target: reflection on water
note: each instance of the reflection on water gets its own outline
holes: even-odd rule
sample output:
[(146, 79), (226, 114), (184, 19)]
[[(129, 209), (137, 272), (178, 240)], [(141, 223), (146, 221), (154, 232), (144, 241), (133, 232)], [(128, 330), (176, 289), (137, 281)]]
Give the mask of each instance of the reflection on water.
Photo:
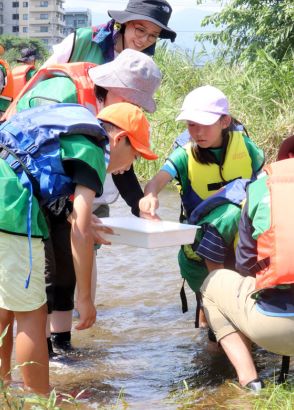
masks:
[[(193, 293), (186, 287), (189, 306), (189, 311), (183, 316), (179, 295), (181, 283), (177, 262), (177, 247), (154, 249), (144, 249), (115, 245), (111, 247), (104, 247), (97, 252), (98, 278), (96, 301), (97, 309), (97, 322), (91, 329), (79, 332), (73, 332), (73, 343), (78, 349), (78, 353), (64, 362), (51, 363), (51, 382), (61, 391), (74, 395), (85, 389), (79, 409), (97, 409), (105, 405), (115, 404), (122, 391), (126, 401), (132, 409), (179, 409), (174, 402), (166, 399), (175, 391), (183, 390), (185, 381), (190, 388), (196, 387), (202, 390), (202, 396), (207, 403), (208, 408), (216, 408), (216, 403), (224, 404), (232, 395), (232, 390), (222, 384), (225, 380), (234, 378), (234, 372), (225, 357), (215, 344), (208, 342), (205, 330), (195, 330), (194, 325), (195, 302)], [(161, 195), (160, 216), (164, 219), (177, 221), (179, 209), (178, 193), (167, 191)], [(264, 374), (273, 375), (273, 363), (278, 359), (260, 354), (258, 364)], [(122, 201), (118, 201), (111, 208), (113, 216), (128, 215), (128, 209)], [(214, 405), (210, 404), (212, 394)], [(269, 370), (268, 361), (272, 364)]]

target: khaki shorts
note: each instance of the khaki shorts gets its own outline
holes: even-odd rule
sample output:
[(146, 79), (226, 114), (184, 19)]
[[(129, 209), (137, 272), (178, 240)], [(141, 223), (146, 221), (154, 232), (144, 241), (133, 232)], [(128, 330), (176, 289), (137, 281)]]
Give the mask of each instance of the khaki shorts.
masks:
[(252, 341), (263, 348), (271, 352), (283, 355), (294, 356), (294, 317), (277, 317), (267, 316), (257, 311), (255, 304), (255, 300), (250, 297), (255, 288), (255, 278), (251, 277), (244, 277), (236, 272), (224, 269), (214, 271), (207, 277), (202, 286), (201, 290), (203, 297), (203, 303), (206, 317), (210, 326), (214, 331), (218, 341), (227, 335), (239, 330)]
[(12, 311), (18, 311), (22, 312), (35, 310), (46, 303), (45, 282), (44, 268), (45, 264), (44, 250), (44, 246), (41, 239), (34, 238), (30, 239), (32, 244), (33, 264), (29, 286), (25, 289), (25, 282), (29, 273), (29, 247), (28, 238), (23, 236), (7, 234), (0, 231), (0, 308)]

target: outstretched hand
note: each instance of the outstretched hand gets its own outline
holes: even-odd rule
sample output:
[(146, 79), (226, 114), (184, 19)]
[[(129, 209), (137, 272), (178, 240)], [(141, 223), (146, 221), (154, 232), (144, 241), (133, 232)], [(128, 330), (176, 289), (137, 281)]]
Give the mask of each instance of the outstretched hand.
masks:
[(142, 212), (144, 214), (148, 214), (152, 217), (155, 217), (156, 215), (156, 210), (159, 206), (159, 201), (157, 196), (155, 196), (151, 193), (147, 194), (147, 195), (140, 199), (139, 204), (140, 214), (140, 216)]
[(112, 243), (103, 238), (103, 236), (99, 235), (102, 233), (113, 234), (113, 230), (110, 228), (104, 225), (101, 221), (96, 215), (92, 214), (91, 221), (91, 230), (94, 241), (94, 243), (99, 244), (109, 245)]

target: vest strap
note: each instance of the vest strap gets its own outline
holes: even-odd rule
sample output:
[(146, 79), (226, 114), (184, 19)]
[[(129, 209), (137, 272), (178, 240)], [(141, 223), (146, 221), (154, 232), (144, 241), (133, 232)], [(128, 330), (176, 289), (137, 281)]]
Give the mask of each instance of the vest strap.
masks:
[(196, 306), (195, 323), (195, 328), (199, 328), (199, 323), (200, 309), (202, 305), (202, 296), (200, 291), (198, 291), (194, 294), (196, 294)]
[(262, 270), (266, 269), (270, 264), (270, 257), (268, 257), (261, 260), (260, 260), (254, 265), (249, 269), (249, 272), (253, 275), (255, 275)]
[(282, 356), (282, 360), (280, 373), (279, 378), (277, 382), (279, 384), (285, 383), (286, 382), (289, 371), (290, 363), (290, 357), (288, 356)]
[(187, 298), (185, 292), (184, 286), (185, 282), (185, 280), (184, 278), (180, 293), (180, 296), (182, 304), (182, 312), (185, 313), (188, 311), (188, 307)]

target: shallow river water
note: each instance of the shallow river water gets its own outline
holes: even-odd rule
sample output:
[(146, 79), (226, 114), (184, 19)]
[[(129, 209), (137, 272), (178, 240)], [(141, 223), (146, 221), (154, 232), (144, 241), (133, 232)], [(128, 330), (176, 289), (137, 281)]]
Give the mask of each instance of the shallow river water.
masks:
[[(194, 328), (195, 303), (194, 296), (186, 285), (186, 292), (188, 297), (189, 311), (183, 315), (179, 295), (182, 282), (177, 263), (177, 247), (150, 249), (137, 248), (120, 245), (105, 247), (97, 252), (98, 275), (96, 301), (97, 311), (97, 322), (91, 329), (84, 331), (74, 331), (72, 341), (78, 353), (64, 361), (50, 363), (51, 382), (59, 391), (75, 395), (83, 391), (78, 409), (99, 409), (113, 405), (114, 408), (170, 410), (181, 408), (184, 399), (179, 398), (183, 391), (199, 391), (198, 408), (212, 409), (221, 408), (238, 408), (233, 404), (238, 402), (240, 390), (224, 381), (234, 380), (235, 374), (224, 355), (215, 345), (207, 340), (207, 331)], [(160, 216), (164, 219), (178, 221), (179, 203), (177, 192), (165, 191), (161, 196)], [(257, 350), (256, 355), (259, 368), (263, 376), (273, 376), (275, 363), (279, 367), (280, 359)], [(120, 200), (111, 206), (111, 216), (129, 215), (129, 211), (124, 202)]]

